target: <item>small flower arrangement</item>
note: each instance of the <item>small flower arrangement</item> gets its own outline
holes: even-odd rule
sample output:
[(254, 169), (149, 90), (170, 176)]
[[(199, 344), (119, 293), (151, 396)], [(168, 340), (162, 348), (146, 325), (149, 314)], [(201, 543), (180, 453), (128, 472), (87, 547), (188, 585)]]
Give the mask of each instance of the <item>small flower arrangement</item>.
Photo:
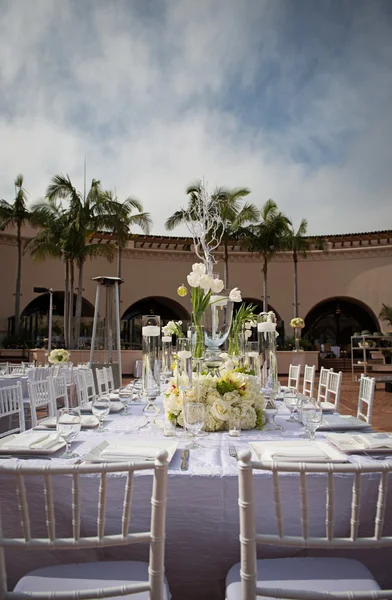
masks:
[(175, 335), (180, 338), (185, 337), (181, 327), (182, 323), (182, 321), (169, 321), (166, 325), (162, 327), (162, 334), (165, 336), (170, 336)]
[(297, 318), (293, 318), (290, 323), (290, 327), (295, 328), (297, 328), (301, 329), (305, 327), (305, 323), (303, 319), (298, 317)]
[(70, 353), (67, 350), (63, 349), (54, 349), (49, 353), (48, 357), (48, 361), (53, 364), (58, 363), (64, 363), (69, 362), (70, 357)]
[(241, 420), (241, 429), (262, 429), (264, 424), (263, 410), (265, 405), (265, 398), (260, 392), (259, 380), (244, 369), (234, 369), (228, 370), (222, 369), (220, 378), (215, 377), (210, 374), (193, 374), (193, 386), (185, 392), (181, 393), (178, 387), (176, 378), (171, 379), (163, 401), (170, 420), (174, 421), (180, 426), (184, 426), (183, 412), (184, 402), (202, 402), (205, 406), (206, 414), (204, 430), (211, 432), (227, 430), (227, 423), (231, 414), (239, 413)]

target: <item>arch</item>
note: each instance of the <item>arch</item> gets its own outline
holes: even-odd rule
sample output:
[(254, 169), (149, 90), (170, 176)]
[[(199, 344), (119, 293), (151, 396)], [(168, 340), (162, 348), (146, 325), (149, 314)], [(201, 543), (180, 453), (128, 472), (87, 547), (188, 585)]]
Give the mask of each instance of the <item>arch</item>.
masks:
[(121, 335), (124, 343), (133, 347), (140, 347), (141, 343), (141, 319), (142, 315), (155, 314), (160, 315), (162, 325), (171, 320), (187, 322), (191, 320), (191, 315), (180, 303), (171, 298), (159, 296), (152, 296), (140, 299), (127, 308), (122, 317), (123, 322)]
[(303, 331), (303, 335), (307, 335), (313, 342), (320, 343), (328, 343), (332, 345), (340, 346), (349, 345), (351, 336), (356, 332), (367, 330), (372, 333), (381, 330), (376, 316), (370, 307), (361, 301), (355, 298), (341, 296), (328, 298), (316, 304), (308, 313), (305, 318), (305, 327)]
[[(47, 293), (40, 294), (29, 303), (24, 309), (21, 314), (21, 318), (33, 316), (43, 316), (49, 314), (49, 307), (50, 295), (47, 291)], [(64, 299), (65, 293), (62, 291), (53, 291), (53, 316), (64, 316)], [(87, 300), (83, 296), (82, 301), (82, 317), (94, 317), (94, 306)], [(77, 295), (74, 293), (74, 314), (75, 312)]]

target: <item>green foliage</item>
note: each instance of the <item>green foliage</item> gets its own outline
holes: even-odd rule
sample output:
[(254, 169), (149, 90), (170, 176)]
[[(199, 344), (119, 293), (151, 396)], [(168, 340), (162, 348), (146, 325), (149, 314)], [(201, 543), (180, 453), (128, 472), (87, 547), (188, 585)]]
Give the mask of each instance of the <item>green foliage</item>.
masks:
[(237, 367), (233, 370), (235, 371), (243, 374), (255, 376), (255, 374), (254, 370), (245, 368), (246, 367)]
[(263, 429), (264, 426), (266, 421), (265, 420), (262, 409), (257, 408), (255, 409), (256, 413), (256, 424), (255, 428), (259, 430)]
[(228, 381), (226, 380), (219, 380), (216, 385), (216, 388), (220, 395), (224, 396), (223, 395), (228, 392), (232, 392), (237, 390), (237, 387)]
[(385, 321), (390, 325), (392, 325), (392, 306), (388, 305), (387, 305), (383, 303), (382, 308), (379, 314), (379, 318)]

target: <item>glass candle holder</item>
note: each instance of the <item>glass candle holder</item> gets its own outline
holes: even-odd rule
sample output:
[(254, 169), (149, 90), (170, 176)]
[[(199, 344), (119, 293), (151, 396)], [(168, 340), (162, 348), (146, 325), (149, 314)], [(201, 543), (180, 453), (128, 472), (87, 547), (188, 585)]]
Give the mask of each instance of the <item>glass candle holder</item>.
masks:
[(191, 340), (187, 338), (179, 338), (177, 341), (176, 351), (177, 357), (177, 377), (178, 387), (180, 391), (184, 391), (192, 387), (192, 361)]
[(160, 361), (160, 332), (161, 330), (160, 317), (156, 315), (142, 316), (142, 392), (147, 401), (144, 411), (151, 414), (158, 414), (159, 410), (155, 403), (156, 398), (160, 395), (160, 374), (161, 370)]
[(171, 369), (172, 363), (172, 336), (162, 336), (162, 340), (161, 363), (161, 371), (163, 379), (167, 380), (171, 377), (172, 373)]

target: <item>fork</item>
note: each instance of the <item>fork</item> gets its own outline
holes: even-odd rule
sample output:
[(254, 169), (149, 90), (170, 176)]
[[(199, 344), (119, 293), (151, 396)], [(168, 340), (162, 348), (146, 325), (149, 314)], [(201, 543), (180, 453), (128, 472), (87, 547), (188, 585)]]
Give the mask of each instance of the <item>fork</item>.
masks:
[(234, 445), (233, 444), (229, 444), (229, 454), (230, 456), (236, 458), (234, 459), (238, 459), (238, 454), (236, 449)]

